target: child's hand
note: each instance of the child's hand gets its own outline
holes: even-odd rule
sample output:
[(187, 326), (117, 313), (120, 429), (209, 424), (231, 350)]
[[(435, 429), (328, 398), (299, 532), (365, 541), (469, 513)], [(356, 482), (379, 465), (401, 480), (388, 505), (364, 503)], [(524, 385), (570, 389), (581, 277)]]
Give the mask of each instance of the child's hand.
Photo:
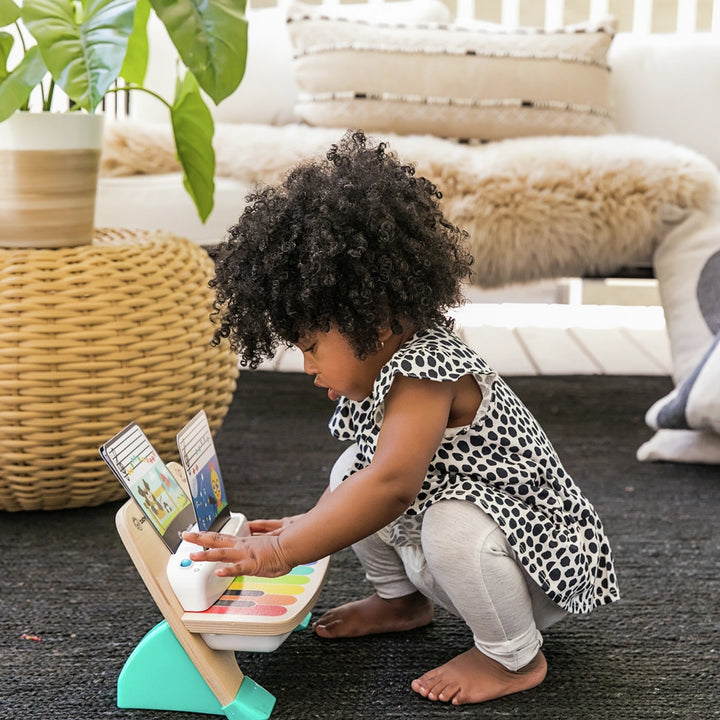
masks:
[(264, 534), (247, 537), (236, 537), (220, 533), (206, 532), (183, 532), (183, 539), (209, 549), (191, 553), (190, 558), (195, 561), (216, 561), (230, 564), (219, 568), (215, 571), (218, 576), (235, 576), (244, 575), (268, 577), (277, 577), (289, 573), (292, 567), (285, 558), (278, 535), (274, 534)]

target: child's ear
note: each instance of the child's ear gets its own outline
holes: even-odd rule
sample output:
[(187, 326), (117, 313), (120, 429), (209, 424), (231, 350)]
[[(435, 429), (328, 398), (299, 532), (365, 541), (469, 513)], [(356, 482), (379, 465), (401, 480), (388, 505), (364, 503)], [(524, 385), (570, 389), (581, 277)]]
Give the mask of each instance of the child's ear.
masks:
[(389, 327), (386, 327), (378, 329), (378, 338), (379, 342), (383, 343), (389, 340), (393, 335), (392, 331)]

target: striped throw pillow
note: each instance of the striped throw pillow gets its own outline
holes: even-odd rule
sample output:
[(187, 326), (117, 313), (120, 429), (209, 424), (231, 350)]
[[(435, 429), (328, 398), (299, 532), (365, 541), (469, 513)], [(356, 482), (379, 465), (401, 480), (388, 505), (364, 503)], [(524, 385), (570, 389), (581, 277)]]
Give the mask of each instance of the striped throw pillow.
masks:
[(536, 135), (593, 135), (613, 132), (609, 74), (606, 58), (614, 33), (614, 19), (546, 31), (535, 28), (468, 27), (436, 23), (406, 24), (329, 17), (318, 7), (295, 2), (288, 10), (288, 29), (294, 53), (293, 72), (300, 91), (295, 113), (307, 124), (330, 127), (350, 127), (404, 134), (426, 134), (475, 142)]

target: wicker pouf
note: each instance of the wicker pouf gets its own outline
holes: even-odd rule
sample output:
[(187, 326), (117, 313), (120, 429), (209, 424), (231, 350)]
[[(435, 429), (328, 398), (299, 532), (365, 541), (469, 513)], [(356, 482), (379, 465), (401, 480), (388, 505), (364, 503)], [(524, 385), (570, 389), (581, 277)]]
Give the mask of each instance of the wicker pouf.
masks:
[(95, 505), (125, 497), (125, 492), (98, 455), (98, 447), (132, 420), (137, 421), (166, 461), (176, 460), (175, 433), (202, 407), (214, 430), (221, 424), (231, 401), (237, 375), (237, 357), (228, 346), (213, 347), (210, 314), (213, 295), (207, 284), (214, 268), (206, 251), (189, 241), (164, 232), (98, 230), (93, 244), (63, 249), (0, 249), (0, 510), (47, 510)]

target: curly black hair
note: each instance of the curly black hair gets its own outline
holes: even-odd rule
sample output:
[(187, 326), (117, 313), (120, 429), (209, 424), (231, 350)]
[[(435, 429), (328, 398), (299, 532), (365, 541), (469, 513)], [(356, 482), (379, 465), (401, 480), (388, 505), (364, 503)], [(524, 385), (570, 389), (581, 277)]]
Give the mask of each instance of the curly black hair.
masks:
[(293, 168), (279, 186), (258, 188), (247, 197), (248, 203), (237, 223), (229, 229), (225, 240), (212, 251), (217, 271), (209, 285), (216, 291), (212, 320), (217, 323), (213, 343), (228, 338), (233, 349), (239, 353), (241, 365), (256, 368), (262, 360), (273, 356), (279, 344), (292, 345), (306, 332), (329, 331), (331, 324), (348, 338), (357, 356), (362, 359), (379, 348), (377, 330), (386, 327), (400, 335), (407, 322), (414, 331), (437, 324), (453, 325), (445, 310), (462, 303), (462, 280), (469, 276), (472, 259), (465, 246), (466, 234), (447, 220), (439, 207), (440, 192), (428, 179), (415, 176), (414, 166), (401, 164), (385, 142), (373, 146), (362, 131), (349, 131), (328, 152), (326, 158), (306, 160)]

